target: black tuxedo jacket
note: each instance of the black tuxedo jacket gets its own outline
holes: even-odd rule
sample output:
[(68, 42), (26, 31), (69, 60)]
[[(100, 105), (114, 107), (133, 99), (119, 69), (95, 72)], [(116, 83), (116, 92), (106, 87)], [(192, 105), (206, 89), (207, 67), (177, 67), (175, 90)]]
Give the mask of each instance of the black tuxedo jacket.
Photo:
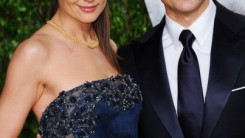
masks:
[[(202, 138), (245, 138), (245, 17), (234, 13), (228, 10), (214, 0), (217, 7), (216, 17), (215, 18), (213, 38), (211, 54), (210, 69), (208, 87), (205, 102), (205, 109), (204, 122), (202, 132)], [(139, 39), (132, 42), (131, 44), (120, 47), (118, 53), (122, 58), (120, 63), (125, 73), (133, 76), (139, 84), (143, 95), (143, 108), (139, 124), (139, 131), (140, 137), (147, 138), (183, 138), (184, 136), (180, 127), (172, 99), (166, 69), (162, 46), (162, 34), (165, 24), (165, 18), (157, 26), (153, 28)]]

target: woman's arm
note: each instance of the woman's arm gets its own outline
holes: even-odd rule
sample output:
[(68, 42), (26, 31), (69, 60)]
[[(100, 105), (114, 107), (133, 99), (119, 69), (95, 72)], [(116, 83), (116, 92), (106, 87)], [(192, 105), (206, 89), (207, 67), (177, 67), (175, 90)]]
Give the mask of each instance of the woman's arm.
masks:
[(3, 138), (18, 137), (19, 133), (20, 133), (27, 116), (33, 106), (38, 100), (43, 90), (43, 86), (40, 79), (42, 67), (46, 59), (46, 52), (44, 48), (38, 42), (31, 40), (27, 40), (18, 46), (9, 65), (6, 78), (5, 83), (0, 100), (0, 137)]

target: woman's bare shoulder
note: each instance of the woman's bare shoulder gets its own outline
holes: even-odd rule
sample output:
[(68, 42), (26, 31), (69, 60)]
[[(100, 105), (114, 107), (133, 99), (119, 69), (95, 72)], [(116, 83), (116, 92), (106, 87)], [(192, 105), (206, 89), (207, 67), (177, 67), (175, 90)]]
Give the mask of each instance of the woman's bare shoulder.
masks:
[(41, 59), (45, 59), (47, 56), (49, 52), (49, 50), (44, 45), (41, 41), (34, 38), (30, 38), (20, 43), (17, 47), (15, 51), (11, 60), (17, 61), (21, 60), (23, 63), (23, 59), (25, 61), (33, 61), (33, 62)]
[(13, 55), (13, 60), (20, 60), (31, 61), (37, 63), (39, 63), (35, 61), (39, 61), (47, 59), (52, 49), (49, 47), (51, 47), (49, 43), (50, 40), (48, 39), (50, 38), (48, 33), (46, 33), (41, 30), (40, 30), (35, 33), (29, 38), (20, 43), (17, 47)]

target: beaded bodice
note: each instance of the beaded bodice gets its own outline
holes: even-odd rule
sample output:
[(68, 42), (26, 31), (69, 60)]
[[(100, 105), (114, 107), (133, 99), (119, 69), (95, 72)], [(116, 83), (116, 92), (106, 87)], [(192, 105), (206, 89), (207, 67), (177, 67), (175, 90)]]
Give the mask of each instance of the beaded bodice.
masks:
[(137, 128), (139, 115), (141, 108), (142, 96), (138, 87), (129, 76), (125, 75), (117, 75), (119, 76), (111, 77), (106, 79), (89, 82), (67, 91), (62, 91), (59, 95), (46, 109), (41, 117), (40, 122), (39, 132), (43, 138), (66, 138), (70, 137), (81, 138), (137, 138)]

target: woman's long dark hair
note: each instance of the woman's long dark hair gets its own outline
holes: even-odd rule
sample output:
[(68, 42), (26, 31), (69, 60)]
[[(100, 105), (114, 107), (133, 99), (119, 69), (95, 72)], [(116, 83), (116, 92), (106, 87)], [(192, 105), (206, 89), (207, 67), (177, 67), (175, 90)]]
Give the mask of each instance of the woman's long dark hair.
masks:
[[(105, 8), (97, 19), (93, 24), (93, 27), (97, 35), (102, 52), (103, 52), (107, 59), (112, 65), (114, 67), (121, 73), (121, 70), (118, 63), (118, 57), (117, 55), (112, 48), (112, 47), (110, 44), (110, 23), (109, 14), (108, 1), (105, 7)], [(50, 9), (48, 15), (49, 13), (49, 19), (51, 19), (54, 15), (56, 12), (58, 8), (58, 0), (50, 0)], [(42, 19), (46, 19), (42, 11), (42, 0), (38, 0), (38, 5), (39, 13)]]
[[(51, 19), (54, 15), (56, 12), (58, 8), (58, 0), (50, 0), (50, 1), (49, 5), (42, 5), (45, 4), (41, 1), (43, 0), (38, 0), (38, 12), (40, 17), (43, 22), (46, 22), (46, 19)], [(46, 11), (45, 13), (42, 11)]]

